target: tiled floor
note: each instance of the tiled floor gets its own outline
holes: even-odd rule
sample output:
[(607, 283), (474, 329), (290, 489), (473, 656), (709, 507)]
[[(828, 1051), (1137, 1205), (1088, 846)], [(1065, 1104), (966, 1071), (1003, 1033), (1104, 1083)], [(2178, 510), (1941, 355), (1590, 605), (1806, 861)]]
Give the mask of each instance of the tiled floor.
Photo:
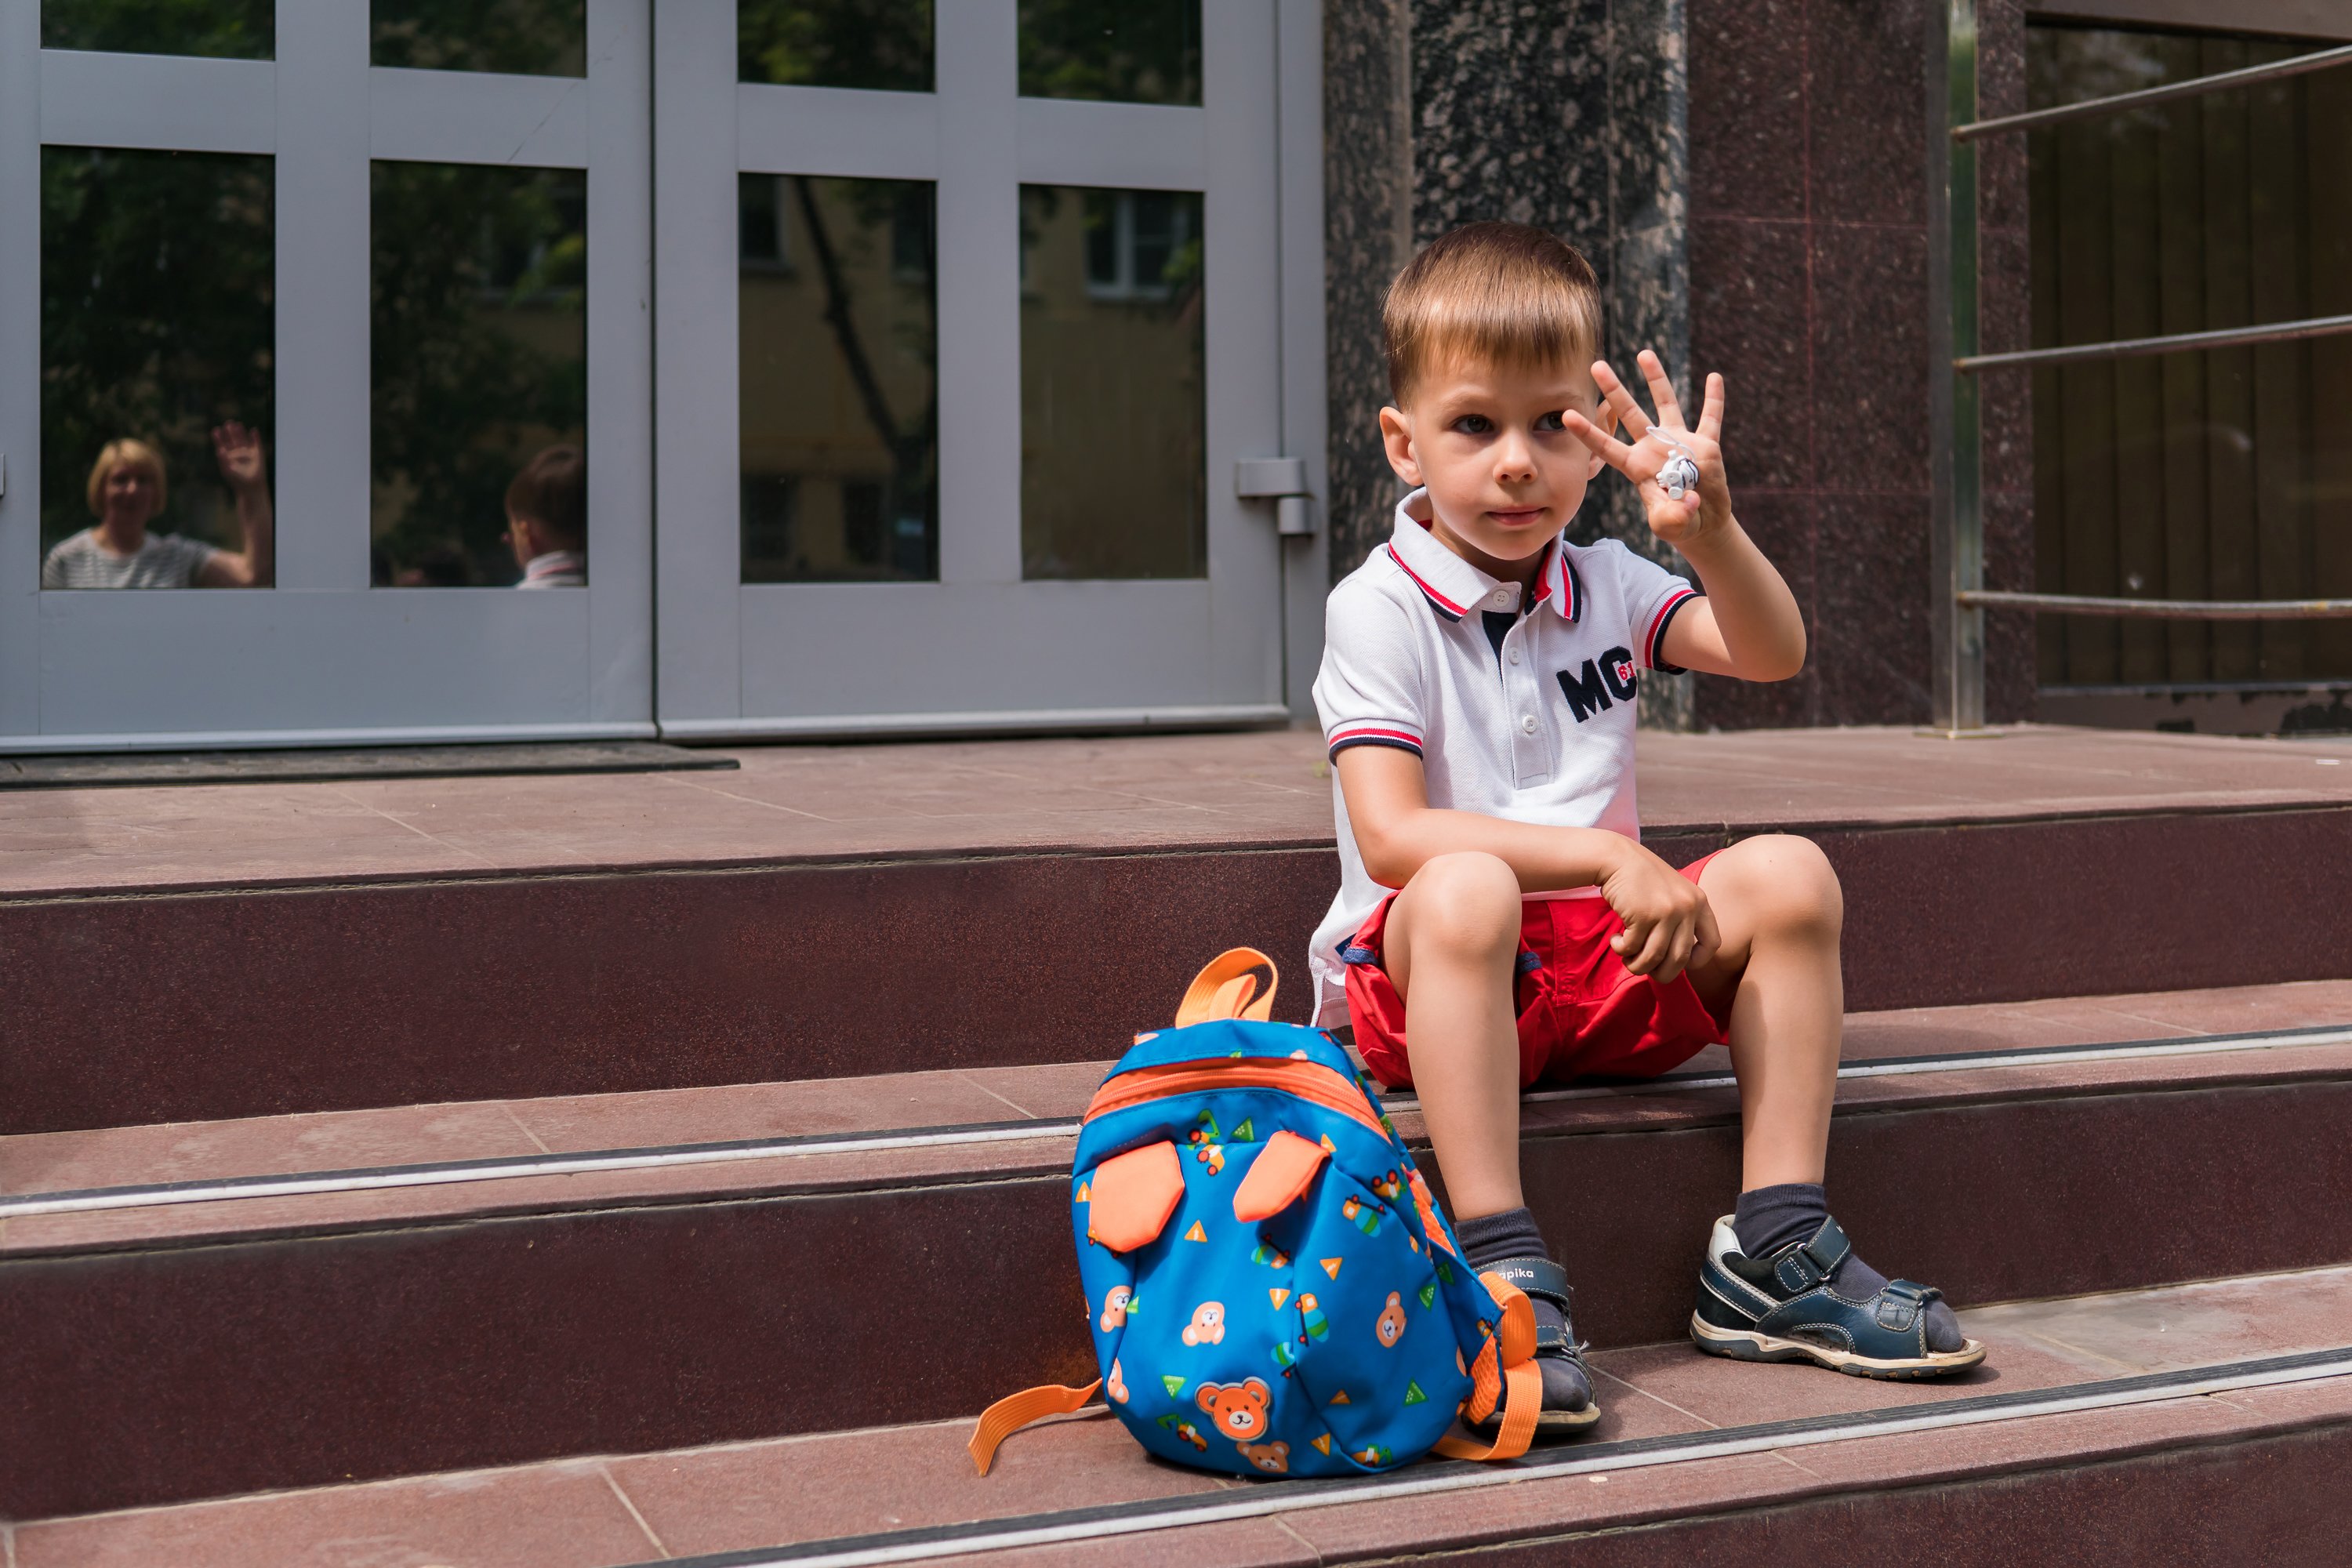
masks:
[[(989, 1479), (972, 1475), (963, 1421), (830, 1434), (654, 1455), (572, 1460), (15, 1525), (14, 1568), (299, 1563), (322, 1568), (434, 1563), (585, 1568), (1230, 1489), (1247, 1485), (1152, 1462), (1102, 1412), (1054, 1421), (1012, 1438)], [(1798, 1367), (1757, 1366), (1705, 1359), (1679, 1342), (1598, 1354), (1604, 1414), (1591, 1441), (1701, 1431), (1805, 1415), (1910, 1407), (1989, 1392), (2053, 1389), (2087, 1381), (2334, 1347), (2345, 1342), (2352, 1268), (2334, 1268), (2065, 1300), (1997, 1306), (1962, 1314), (1966, 1329), (1992, 1347), (1987, 1365), (1948, 1384), (1885, 1384)], [(1618, 1518), (1774, 1499), (1829, 1483), (1852, 1486), (2105, 1446), (2224, 1434), (2251, 1421), (2344, 1415), (2350, 1392), (2334, 1381), (1890, 1438), (1846, 1441), (1515, 1485), (1482, 1496), (1481, 1521), (1547, 1521), (1606, 1511)], [(1460, 1502), (1438, 1499), (1314, 1511), (1183, 1533), (1184, 1561), (1239, 1562), (1398, 1546), (1454, 1531)], [(1174, 1537), (1126, 1538), (1121, 1562), (1169, 1558)]]
[[(436, 1162), (811, 1135), (863, 1133), (1079, 1115), (1108, 1064), (1069, 1063), (599, 1095), (402, 1107), (0, 1137), (0, 1194)], [(1857, 1014), (1847, 1020), (1846, 1058), (1852, 1061), (2352, 1024), (2352, 981), (2321, 981), (2271, 986)], [(1719, 1074), (1729, 1071), (1727, 1053), (1710, 1047), (1685, 1070)]]
[[(1318, 736), (1291, 731), (1223, 734), (740, 749), (740, 772), (36, 791), (0, 795), (0, 896), (114, 889), (937, 853), (960, 850), (1328, 842), (1332, 833), (1329, 777)], [(1643, 736), (1638, 780), (1648, 826), (1989, 819), (2136, 809), (2352, 803), (2352, 741), (2270, 742), (2181, 735), (2024, 728), (1958, 743), (1896, 729)]]

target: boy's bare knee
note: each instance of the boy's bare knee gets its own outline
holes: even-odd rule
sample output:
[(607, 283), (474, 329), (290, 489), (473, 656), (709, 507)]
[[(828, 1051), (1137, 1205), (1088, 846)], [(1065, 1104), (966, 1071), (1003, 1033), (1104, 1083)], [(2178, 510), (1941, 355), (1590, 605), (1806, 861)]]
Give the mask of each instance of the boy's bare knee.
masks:
[(1416, 946), (1481, 955), (1516, 949), (1521, 926), (1521, 892), (1515, 871), (1499, 858), (1481, 851), (1465, 851), (1433, 857), (1411, 879), (1402, 897), (1412, 901), (1412, 939)]
[(1820, 847), (1810, 839), (1790, 835), (1765, 835), (1738, 844), (1735, 883), (1738, 897), (1752, 910), (1757, 928), (1781, 933), (1837, 936), (1843, 925), (1843, 894), (1835, 871)]

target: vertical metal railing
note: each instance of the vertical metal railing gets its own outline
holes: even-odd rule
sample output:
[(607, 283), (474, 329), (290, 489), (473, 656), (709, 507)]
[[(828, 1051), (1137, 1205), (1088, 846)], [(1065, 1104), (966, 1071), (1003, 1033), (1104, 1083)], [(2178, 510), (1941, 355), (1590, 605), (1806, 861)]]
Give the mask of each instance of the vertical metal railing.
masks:
[(2352, 63), (2352, 46), (2118, 95), (1987, 120), (1979, 119), (1978, 0), (1948, 0), (1931, 10), (1927, 63), (1931, 463), (1931, 636), (1934, 723), (1948, 734), (1981, 731), (1985, 721), (1985, 612), (1988, 608), (2170, 619), (2253, 620), (2352, 617), (2352, 600), (2179, 601), (1987, 591), (1983, 584), (1982, 431), (1979, 376), (1990, 370), (2274, 342), (2352, 332), (2352, 316), (2336, 316), (2200, 332), (1994, 353), (1979, 353), (1980, 251), (1978, 140), (2278, 79)]

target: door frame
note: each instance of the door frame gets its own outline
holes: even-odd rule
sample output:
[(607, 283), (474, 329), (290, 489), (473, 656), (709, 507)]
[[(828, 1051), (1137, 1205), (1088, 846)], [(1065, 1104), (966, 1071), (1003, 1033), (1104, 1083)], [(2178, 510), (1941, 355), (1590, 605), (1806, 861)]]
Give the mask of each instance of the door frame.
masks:
[[(1239, 500), (1231, 466), (1243, 458), (1300, 455), (1315, 499), (1325, 494), (1319, 9), (1317, 0), (1202, 0), (1204, 106), (1192, 109), (1015, 97), (1016, 0), (961, 0), (936, 7), (936, 91), (925, 95), (737, 83), (732, 0), (693, 0), (659, 8), (656, 45), (658, 469), (659, 716), (664, 736), (701, 741), (1285, 723), (1307, 708), (1326, 584), (1324, 536), (1276, 537), (1271, 502)], [(742, 584), (740, 581), (736, 183), (738, 171), (937, 181), (940, 579), (930, 583)], [(1022, 184), (1203, 189), (1209, 251), (1207, 431), (1209, 577), (1161, 583), (1024, 582), (1021, 575), (1018, 189)], [(1192, 621), (1217, 699), (1081, 700), (980, 697), (985, 669), (1014, 669), (1013, 682), (1098, 655), (1156, 669), (1150, 619), (1171, 627)], [(1266, 373), (1244, 380), (1233, 364), (1260, 353)], [(924, 628), (911, 650), (893, 632)]]
[[(587, 76), (563, 79), (371, 67), (368, 0), (278, 0), (275, 58), (259, 61), (40, 49), (37, 0), (0, 0), (0, 752), (653, 736), (652, 679), (649, 47), (648, 0), (587, 0)], [(278, 541), (275, 586), (268, 589), (43, 593), (38, 587), (40, 494), (79, 477), (40, 473), (40, 152), (43, 143), (262, 154), (274, 158), (276, 424), (268, 439)], [(591, 586), (557, 592), (370, 587), (370, 164), (373, 159), (584, 168), (587, 181)]]

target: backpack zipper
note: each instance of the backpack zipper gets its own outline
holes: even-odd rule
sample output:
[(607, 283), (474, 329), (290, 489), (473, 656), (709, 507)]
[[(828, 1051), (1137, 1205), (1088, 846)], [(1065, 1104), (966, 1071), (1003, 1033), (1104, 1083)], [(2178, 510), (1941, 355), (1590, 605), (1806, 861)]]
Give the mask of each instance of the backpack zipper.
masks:
[(1097, 1091), (1085, 1114), (1084, 1121), (1161, 1098), (1191, 1091), (1251, 1088), (1272, 1089), (1297, 1097), (1353, 1119), (1386, 1142), (1392, 1134), (1369, 1106), (1361, 1089), (1333, 1069), (1312, 1062), (1280, 1058), (1244, 1058), (1213, 1066), (1179, 1064), (1136, 1069), (1115, 1076)]

